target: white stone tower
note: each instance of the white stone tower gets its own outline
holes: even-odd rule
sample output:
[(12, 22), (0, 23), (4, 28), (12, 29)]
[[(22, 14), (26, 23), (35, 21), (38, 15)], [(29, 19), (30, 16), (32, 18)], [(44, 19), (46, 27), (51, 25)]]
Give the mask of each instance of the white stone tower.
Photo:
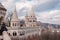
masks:
[(37, 20), (36, 17), (34, 13), (33, 7), (31, 5), (29, 12), (25, 14), (27, 15), (25, 17), (26, 21), (25, 19), (26, 27), (36, 27), (38, 25), (36, 24)]
[(19, 28), (20, 26), (20, 20), (18, 18), (16, 10), (16, 6), (13, 14), (12, 16), (11, 23), (12, 24), (10, 24), (12, 28)]

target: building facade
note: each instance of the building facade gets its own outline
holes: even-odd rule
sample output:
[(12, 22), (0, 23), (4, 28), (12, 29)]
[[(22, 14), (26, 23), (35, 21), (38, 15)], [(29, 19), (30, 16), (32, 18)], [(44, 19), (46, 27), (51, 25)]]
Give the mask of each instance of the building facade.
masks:
[(0, 21), (3, 22), (6, 14), (6, 10), (2, 4), (0, 2)]
[[(27, 12), (25, 18), (25, 22), (26, 23), (22, 24), (18, 18), (17, 14), (16, 7), (15, 7), (12, 17), (10, 21), (10, 27), (6, 26), (7, 30), (8, 31), (3, 31), (3, 33), (4, 34), (0, 35), (0, 40), (19, 40), (24, 37), (26, 37), (30, 35), (31, 36), (32, 35), (39, 34), (40, 30), (36, 23), (37, 23), (37, 19), (34, 13), (33, 8), (32, 6), (31, 9), (30, 9), (28, 14)], [(3, 17), (3, 20), (6, 18), (4, 18), (6, 14), (6, 10), (2, 4), (0, 4), (0, 6), (3, 6), (1, 7), (0, 7), (1, 11), (0, 9), (0, 17)], [(24, 26), (21, 27), (21, 25), (24, 25)], [(3, 7), (3, 8), (2, 9), (2, 7)], [(8, 22), (9, 21), (7, 21), (7, 22)], [(6, 37), (5, 38), (5, 36), (6, 36)], [(4, 21), (3, 21), (3, 22), (4, 22)], [(5, 22), (6, 22), (6, 21), (5, 21)]]
[[(11, 20), (7, 21), (5, 17), (6, 16), (6, 12), (7, 10), (4, 8), (4, 6), (0, 3), (0, 20), (1, 22), (0, 23), (2, 23), (2, 22), (6, 22), (7, 24), (10, 24), (10, 26), (6, 26), (7, 31), (5, 31), (5, 29), (3, 27), (4, 31), (2, 32), (2, 35), (0, 35), (0, 40), (24, 40), (24, 38), (27, 38), (28, 36), (32, 36), (32, 35), (41, 35), (42, 32), (47, 32), (47, 31), (50, 31), (50, 32), (60, 32), (60, 28), (58, 29), (57, 27), (56, 28), (53, 28), (53, 26), (52, 25), (48, 25), (47, 27), (46, 26), (45, 27), (43, 23), (41, 24), (40, 22), (37, 21), (37, 19), (34, 13), (33, 7), (31, 6), (31, 8), (29, 10), (28, 13), (26, 13), (26, 15), (25, 15), (25, 20), (23, 20), (21, 21), (21, 20), (19, 20), (18, 15), (17, 15), (16, 6), (13, 12), (13, 14)], [(1, 29), (2, 27), (0, 26), (0, 33), (1, 33)], [(9, 22), (11, 22), (9, 23)], [(39, 24), (40, 23), (40, 24)], [(42, 25), (43, 24), (43, 25)]]
[(33, 7), (32, 6), (28, 13), (26, 13), (25, 20), (26, 27), (37, 27), (37, 19), (34, 13)]

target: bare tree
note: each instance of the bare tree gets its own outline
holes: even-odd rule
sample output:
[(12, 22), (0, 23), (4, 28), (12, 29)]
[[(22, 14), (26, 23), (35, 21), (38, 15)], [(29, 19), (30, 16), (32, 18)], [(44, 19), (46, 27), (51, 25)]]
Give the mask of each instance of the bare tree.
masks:
[(12, 12), (8, 12), (7, 18), (9, 21), (9, 25), (10, 27), (10, 23), (13, 13)]

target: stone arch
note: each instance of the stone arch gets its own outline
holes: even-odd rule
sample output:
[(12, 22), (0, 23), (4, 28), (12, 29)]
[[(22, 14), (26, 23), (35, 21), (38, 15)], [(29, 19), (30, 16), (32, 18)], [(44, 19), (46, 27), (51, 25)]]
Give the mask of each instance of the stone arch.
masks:
[(15, 32), (13, 32), (13, 36), (17, 36), (17, 33)]

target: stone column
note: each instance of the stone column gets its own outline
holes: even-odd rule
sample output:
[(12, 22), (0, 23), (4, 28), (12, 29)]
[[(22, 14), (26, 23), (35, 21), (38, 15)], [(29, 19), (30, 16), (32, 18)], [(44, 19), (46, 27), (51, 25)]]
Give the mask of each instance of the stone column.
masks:
[(8, 34), (7, 31), (3, 31), (3, 40), (11, 40), (11, 39)]

